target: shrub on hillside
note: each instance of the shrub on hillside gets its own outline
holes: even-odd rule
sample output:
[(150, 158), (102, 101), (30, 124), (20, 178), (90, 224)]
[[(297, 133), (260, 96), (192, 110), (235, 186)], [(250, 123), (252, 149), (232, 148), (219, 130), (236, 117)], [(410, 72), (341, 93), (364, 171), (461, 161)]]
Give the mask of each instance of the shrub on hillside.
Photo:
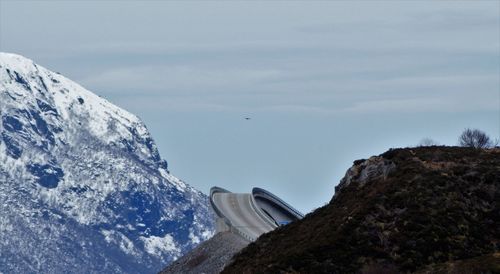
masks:
[(421, 147), (434, 146), (438, 146), (439, 144), (439, 143), (430, 138), (426, 137), (427, 138), (423, 138), (419, 143), (418, 146)]
[(493, 142), (486, 133), (480, 130), (476, 129), (472, 129), (466, 128), (460, 136), (459, 139), (459, 145), (463, 147), (471, 147), (480, 149), (481, 148), (489, 148), (494, 146)]

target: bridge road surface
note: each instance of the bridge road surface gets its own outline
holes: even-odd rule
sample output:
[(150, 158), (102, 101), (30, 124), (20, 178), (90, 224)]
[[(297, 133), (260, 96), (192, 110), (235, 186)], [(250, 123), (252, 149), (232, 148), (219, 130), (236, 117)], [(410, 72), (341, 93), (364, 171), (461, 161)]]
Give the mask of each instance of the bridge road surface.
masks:
[(271, 225), (261, 218), (251, 205), (252, 194), (232, 193), (213, 193), (213, 201), (217, 207), (226, 218), (230, 220), (232, 226), (254, 239), (258, 238), (262, 234), (275, 229), (277, 227)]

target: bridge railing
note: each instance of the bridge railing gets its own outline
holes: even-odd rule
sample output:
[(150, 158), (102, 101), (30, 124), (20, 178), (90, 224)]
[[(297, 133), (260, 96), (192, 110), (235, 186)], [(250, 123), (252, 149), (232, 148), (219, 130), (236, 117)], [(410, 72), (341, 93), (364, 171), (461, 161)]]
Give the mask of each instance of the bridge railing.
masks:
[(230, 226), (230, 228), (232, 232), (237, 234), (244, 238), (245, 239), (251, 242), (255, 241), (257, 239), (253, 237), (252, 237), (249, 235), (245, 233), (236, 227), (234, 226)]
[[(261, 197), (270, 201), (281, 207), (286, 210), (299, 219), (303, 219), (303, 214), (276, 196), (269, 192), (263, 189), (259, 188), (253, 188), (252, 193), (250, 196), (250, 203), (252, 208), (261, 218), (274, 227), (277, 227), (278, 225), (275, 220), (265, 213), (258, 205), (254, 197)], [(234, 226), (228, 218), (218, 209), (213, 200), (213, 195), (217, 193), (232, 193), (225, 189), (218, 187), (212, 187), (210, 190), (210, 202), (213, 209), (218, 216), (228, 227), (230, 231), (238, 235), (251, 242), (257, 239), (253, 237), (244, 232), (236, 226)]]
[(278, 225), (274, 219), (273, 219), (265, 213), (262, 210), (257, 204), (257, 203), (254, 198), (254, 194), (250, 195), (251, 199), (251, 203), (250, 201), (252, 207), (257, 214), (270, 225), (275, 228), (279, 226)]
[[(216, 193), (229, 193), (231, 192), (227, 190), (219, 187), (212, 187), (210, 190), (210, 195), (209, 197), (210, 203), (213, 209), (218, 216), (222, 218), (226, 218), (222, 213), (217, 207), (213, 201), (213, 195)], [(228, 219), (227, 221), (229, 221)]]
[(275, 203), (276, 204), (281, 206), (287, 210), (291, 213), (298, 219), (302, 219), (304, 216), (303, 214), (281, 199), (273, 194), (266, 190), (261, 188), (256, 187), (252, 189), (252, 197), (255, 196), (259, 196), (263, 198), (265, 198)]
[(251, 242), (255, 241), (256, 239), (245, 233), (236, 227), (232, 225), (231, 221), (226, 217), (224, 215), (217, 207), (213, 201), (213, 195), (216, 193), (231, 193), (231, 192), (225, 189), (218, 187), (212, 187), (210, 190), (210, 202), (213, 209), (220, 219), (222, 219), (227, 226), (228, 226), (230, 231), (238, 235)]

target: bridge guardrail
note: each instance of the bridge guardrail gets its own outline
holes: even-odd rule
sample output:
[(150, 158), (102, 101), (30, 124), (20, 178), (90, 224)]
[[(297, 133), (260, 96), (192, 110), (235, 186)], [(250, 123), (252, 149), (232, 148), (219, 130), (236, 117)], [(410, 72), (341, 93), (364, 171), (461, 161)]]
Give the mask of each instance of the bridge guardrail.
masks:
[(288, 210), (296, 217), (301, 220), (304, 216), (303, 214), (281, 199), (273, 194), (266, 190), (261, 188), (256, 187), (252, 189), (252, 197), (256, 196), (260, 196), (268, 199), (279, 205), (281, 205)]
[(226, 217), (222, 213), (215, 205), (213, 201), (213, 194), (218, 193), (231, 193), (231, 192), (223, 188), (217, 187), (212, 187), (210, 190), (210, 202), (213, 209), (218, 216), (220, 218), (224, 220), (225, 224), (229, 227), (230, 231), (239, 235), (245, 239), (251, 242), (255, 241), (256, 239), (238, 229), (237, 227), (233, 226), (230, 220)]
[(229, 221), (230, 222), (215, 205), (213, 201), (213, 194), (218, 193), (231, 193), (231, 192), (223, 188), (217, 187), (212, 187), (210, 190), (210, 203), (212, 207), (215, 212), (219, 217), (227, 219), (227, 221)]
[[(255, 197), (261, 197), (269, 200), (282, 207), (287, 210), (299, 219), (303, 219), (303, 214), (273, 194), (263, 189), (257, 187), (252, 189), (252, 193), (250, 196), (250, 204), (253, 209), (261, 218), (274, 227), (278, 226), (274, 220), (264, 212), (257, 204)], [(218, 209), (213, 200), (213, 195), (217, 193), (232, 193), (224, 188), (216, 187), (212, 187), (210, 190), (210, 202), (213, 209), (219, 218), (223, 219), (224, 223), (229, 227), (230, 231), (238, 235), (251, 242), (255, 241), (257, 238), (252, 237), (239, 229), (238, 227), (234, 226), (228, 218)]]
[(255, 241), (257, 239), (255, 238), (254, 238), (243, 232), (236, 227), (232, 226), (230, 226), (231, 231), (236, 233), (238, 234), (247, 240), (251, 242)]
[(252, 207), (257, 214), (270, 225), (274, 227), (274, 228), (278, 227), (278, 226), (275, 220), (272, 219), (259, 208), (261, 207), (258, 207), (257, 203), (254, 198), (254, 196), (252, 193), (251, 198), (251, 202), (250, 202)]

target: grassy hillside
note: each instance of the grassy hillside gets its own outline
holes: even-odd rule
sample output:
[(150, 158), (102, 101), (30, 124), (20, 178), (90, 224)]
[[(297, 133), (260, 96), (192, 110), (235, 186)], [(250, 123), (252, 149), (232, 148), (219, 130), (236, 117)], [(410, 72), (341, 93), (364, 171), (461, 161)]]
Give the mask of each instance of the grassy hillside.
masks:
[(473, 274), (476, 265), (478, 270), (485, 267), (480, 258), (487, 258), (491, 266), (486, 266), (492, 274), (498, 272), (500, 262), (498, 254), (500, 247), (500, 149), (482, 150), (453, 147), (422, 147), (407, 149), (395, 149), (367, 160), (357, 160), (336, 189), (336, 195), (329, 204), (307, 215), (304, 219), (264, 235), (241, 251), (223, 273), (370, 273), (426, 272), (439, 269), (445, 272), (447, 266), (466, 263)]

